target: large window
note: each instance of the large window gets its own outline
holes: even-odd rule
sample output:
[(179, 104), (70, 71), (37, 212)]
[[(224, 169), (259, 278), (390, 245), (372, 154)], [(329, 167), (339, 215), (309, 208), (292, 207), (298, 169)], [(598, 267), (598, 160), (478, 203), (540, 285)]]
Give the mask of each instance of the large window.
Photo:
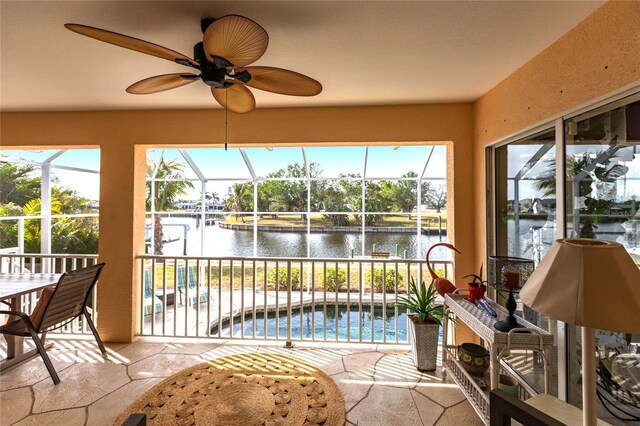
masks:
[[(489, 150), (493, 170), (487, 170), (493, 177), (492, 215), (489, 254), (522, 257), (534, 260), (537, 266), (555, 238), (574, 237), (604, 239), (622, 243), (640, 268), (640, 93), (602, 107), (551, 123), (548, 129)], [(561, 388), (556, 390), (575, 405), (581, 406), (580, 332), (578, 327), (556, 323), (519, 304), (520, 314), (556, 335), (553, 368)], [(604, 362), (600, 367), (606, 366), (611, 357), (626, 351), (637, 351), (640, 346), (640, 337), (598, 330), (596, 337), (598, 354)], [(535, 383), (536, 371), (541, 369), (534, 356), (519, 360), (520, 368), (538, 390), (542, 390), (540, 385)], [(607, 414), (602, 406), (599, 414), (606, 418)], [(554, 130), (563, 128), (560, 135)], [(563, 360), (566, 356), (566, 369)]]
[(177, 255), (343, 258), (370, 255), (374, 252), (384, 252), (399, 258), (422, 258), (433, 243), (446, 240), (446, 151), (444, 146), (377, 146), (371, 147), (254, 148), (238, 149), (152, 149), (147, 154), (147, 251), (154, 254)]
[(499, 213), (497, 230), (497, 254), (540, 260), (553, 242), (556, 225), (555, 165), (556, 157), (555, 130), (547, 130), (496, 149), (497, 212)]
[[(578, 116), (566, 121), (565, 128), (566, 156), (565, 160), (566, 178), (565, 192), (567, 236), (608, 240), (623, 243), (640, 268), (640, 99), (640, 95), (630, 99), (624, 99), (616, 103)], [(596, 330), (596, 342), (598, 355), (603, 363), (601, 369), (616, 365), (617, 354), (634, 353), (640, 348), (640, 337)], [(580, 382), (580, 365), (579, 360), (581, 332), (579, 327), (569, 326), (568, 356), (571, 361), (569, 365), (569, 401), (581, 407), (582, 399), (582, 387), (575, 384)], [(603, 369), (600, 374), (607, 374)]]

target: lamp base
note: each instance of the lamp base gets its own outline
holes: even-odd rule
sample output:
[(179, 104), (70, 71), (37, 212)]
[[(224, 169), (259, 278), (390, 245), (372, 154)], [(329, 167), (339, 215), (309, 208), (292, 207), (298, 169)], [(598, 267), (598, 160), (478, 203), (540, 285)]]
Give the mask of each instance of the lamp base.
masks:
[(508, 332), (511, 330), (520, 326), (517, 321), (514, 315), (517, 305), (513, 293), (512, 289), (510, 289), (508, 298), (505, 305), (508, 311), (509, 315), (503, 320), (499, 321), (494, 324), (494, 328), (500, 331), (504, 332)]
[(517, 321), (517, 319), (513, 316), (509, 316), (504, 319), (505, 320), (498, 321), (494, 324), (494, 328), (502, 332), (508, 332), (511, 330), (520, 326)]

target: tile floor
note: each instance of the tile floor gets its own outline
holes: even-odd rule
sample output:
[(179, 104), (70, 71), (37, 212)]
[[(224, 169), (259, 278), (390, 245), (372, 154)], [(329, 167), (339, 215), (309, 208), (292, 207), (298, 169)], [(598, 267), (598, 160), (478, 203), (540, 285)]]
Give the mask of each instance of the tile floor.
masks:
[(343, 393), (346, 404), (347, 425), (457, 425), (483, 425), (480, 420), (455, 384), (443, 382), (439, 369), (432, 374), (421, 374), (413, 367), (408, 346), (368, 345), (326, 345), (298, 344), (294, 349), (287, 349), (277, 342), (234, 342), (203, 340), (164, 340), (144, 338), (129, 344), (108, 344), (109, 356), (106, 361), (102, 358), (94, 341), (86, 339), (57, 338), (49, 353), (61, 379), (61, 384), (54, 386), (40, 358), (36, 357), (3, 373), (0, 377), (0, 425), (111, 425), (121, 412), (139, 395), (169, 375), (208, 359), (245, 352), (275, 352), (287, 354), (303, 359), (319, 367), (333, 378)]

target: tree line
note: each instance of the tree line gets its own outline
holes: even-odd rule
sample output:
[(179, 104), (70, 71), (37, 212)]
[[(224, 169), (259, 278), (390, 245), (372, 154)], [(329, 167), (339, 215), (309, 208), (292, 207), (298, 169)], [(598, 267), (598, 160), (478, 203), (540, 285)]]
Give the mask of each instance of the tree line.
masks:
[[(307, 219), (308, 200), (313, 212), (319, 212), (335, 226), (349, 225), (350, 216), (357, 224), (361, 223), (363, 211), (370, 212), (411, 213), (417, 206), (418, 193), (416, 172), (408, 172), (402, 175), (400, 180), (365, 181), (364, 206), (361, 174), (355, 173), (341, 174), (338, 179), (322, 180), (322, 172), (317, 163), (309, 163), (309, 189), (306, 180), (297, 180), (306, 178), (306, 172), (302, 164), (294, 163), (267, 175), (265, 182), (260, 182), (257, 188), (257, 212), (301, 212), (301, 221), (306, 224)], [(254, 211), (254, 188), (251, 182), (233, 183), (223, 201), (225, 211), (237, 214)], [(421, 204), (440, 212), (446, 205), (446, 185), (435, 185), (430, 182), (421, 182)], [(366, 225), (372, 226), (382, 221), (382, 214), (366, 214), (365, 219)]]
[[(320, 213), (335, 226), (348, 226), (351, 217), (356, 225), (361, 223), (363, 207), (366, 212), (398, 212), (411, 213), (417, 204), (417, 185), (415, 180), (382, 180), (365, 182), (364, 207), (361, 175), (356, 173), (341, 174), (338, 179), (322, 179), (322, 171), (317, 163), (309, 163), (309, 192), (306, 179), (307, 175), (304, 164), (294, 163), (269, 174), (257, 187), (257, 210), (261, 212), (299, 212), (303, 223), (307, 223), (307, 197), (310, 197), (311, 211)], [(41, 214), (41, 176), (34, 176), (35, 166), (4, 163), (0, 169), (0, 216), (37, 216)], [(175, 159), (161, 159), (156, 162), (147, 160), (147, 175), (156, 178), (146, 182), (146, 208), (150, 211), (153, 203), (154, 211), (161, 212), (176, 210), (179, 202), (193, 187), (193, 183), (185, 179), (183, 165)], [(97, 253), (98, 237), (98, 222), (96, 218), (59, 218), (52, 222), (52, 251), (60, 253)], [(225, 212), (241, 215), (254, 210), (253, 182), (230, 184), (227, 195), (221, 197), (216, 193), (205, 193), (207, 202), (222, 203)], [(52, 214), (59, 215), (85, 213), (98, 213), (90, 200), (80, 196), (74, 190), (60, 186), (54, 177), (52, 188)], [(422, 205), (439, 211), (446, 206), (446, 187), (428, 182), (421, 182)], [(41, 227), (39, 220), (25, 220), (25, 252), (40, 252)], [(0, 221), (0, 246), (5, 247), (17, 247), (18, 229), (17, 221)], [(154, 254), (162, 253), (162, 230), (161, 215), (155, 215), (153, 224), (154, 240)], [(382, 221), (382, 215), (366, 214), (365, 225), (372, 226)], [(401, 178), (416, 179), (416, 172), (406, 172)]]
[[(41, 206), (41, 176), (33, 176), (35, 167), (31, 165), (22, 165), (3, 163), (0, 169), (0, 216), (38, 216), (42, 215)], [(98, 220), (94, 217), (64, 217), (52, 219), (51, 238), (52, 253), (85, 254), (96, 254), (98, 250)], [(94, 213), (98, 211), (90, 200), (79, 195), (74, 190), (60, 186), (56, 180), (52, 178), (51, 203), (51, 215), (62, 215), (88, 213)], [(24, 219), (24, 252), (29, 253), (40, 253), (41, 235), (41, 223), (39, 219)], [(0, 225), (0, 248), (18, 247), (18, 220), (1, 220)]]

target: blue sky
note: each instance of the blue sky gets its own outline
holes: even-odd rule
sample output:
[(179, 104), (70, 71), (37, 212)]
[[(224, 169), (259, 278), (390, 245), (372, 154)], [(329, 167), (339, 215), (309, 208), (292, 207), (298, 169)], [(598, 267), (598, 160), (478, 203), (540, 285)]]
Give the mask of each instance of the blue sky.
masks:
[[(82, 196), (88, 198), (97, 200), (99, 197), (99, 174), (95, 173), (89, 173), (60, 169), (54, 167), (52, 170), (53, 175), (57, 178), (59, 185), (74, 189)], [(68, 150), (54, 160), (51, 164), (85, 169), (99, 172), (100, 166), (100, 154), (98, 149), (75, 149), (73, 150)], [(43, 162), (61, 150), (1, 150), (0, 156), (37, 162)]]
[[(367, 176), (381, 178), (397, 178), (410, 171), (414, 171), (419, 175), (422, 171), (431, 151), (431, 146), (403, 146), (397, 149), (392, 146), (369, 147), (367, 166)], [(206, 178), (218, 178), (247, 179), (251, 176), (238, 149), (189, 148), (185, 150)], [(323, 178), (335, 178), (344, 173), (363, 173), (365, 156), (365, 147), (305, 147), (308, 161), (319, 163)], [(257, 175), (263, 176), (293, 163), (304, 163), (302, 148), (274, 148), (270, 150), (263, 148), (246, 148), (246, 153)], [(92, 199), (99, 199), (99, 175), (53, 168), (53, 173), (58, 178), (59, 184), (76, 190), (80, 195)], [(53, 161), (53, 165), (61, 165), (99, 171), (100, 165), (100, 155), (97, 149), (78, 149), (67, 151)], [(446, 178), (446, 150), (444, 146), (436, 146), (424, 176), (439, 178)], [(2, 150), (2, 157), (19, 158), (40, 163), (55, 154), (59, 150)], [(162, 154), (166, 159), (176, 159), (184, 165), (185, 177), (196, 178), (196, 174), (191, 169), (177, 149), (153, 149), (148, 151), (148, 157), (157, 162)], [(207, 187), (207, 191), (216, 191), (223, 197), (230, 182), (210, 182)], [(198, 198), (200, 186), (196, 185), (196, 189), (184, 198)]]

